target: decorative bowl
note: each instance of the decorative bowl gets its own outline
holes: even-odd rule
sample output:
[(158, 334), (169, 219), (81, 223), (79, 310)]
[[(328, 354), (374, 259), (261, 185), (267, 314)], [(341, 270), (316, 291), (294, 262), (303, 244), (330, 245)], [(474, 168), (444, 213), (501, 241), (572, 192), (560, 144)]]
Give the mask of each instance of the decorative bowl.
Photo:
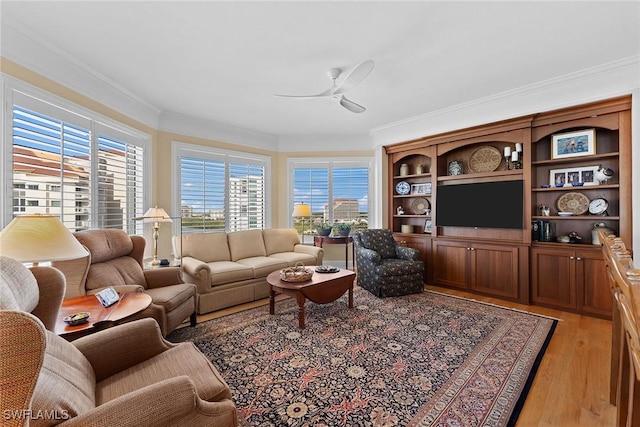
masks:
[(310, 280), (313, 275), (314, 271), (312, 269), (308, 269), (301, 263), (296, 263), (295, 267), (289, 267), (285, 269), (280, 270), (280, 280), (287, 282), (301, 282)]
[(560, 211), (559, 213), (558, 211), (558, 216), (564, 217), (568, 217), (573, 215), (573, 213), (571, 212), (564, 212)]
[(66, 324), (73, 326), (82, 324), (88, 322), (90, 316), (90, 312), (80, 312), (65, 317), (63, 320)]
[(554, 187), (562, 188), (560, 187), (564, 187), (564, 184), (560, 183), (558, 183), (554, 185), (556, 186)]
[(541, 185), (541, 188), (549, 188), (552, 186), (549, 184), (545, 184)]
[(572, 186), (577, 187), (583, 186), (585, 184), (582, 182), (574, 182), (573, 181)]

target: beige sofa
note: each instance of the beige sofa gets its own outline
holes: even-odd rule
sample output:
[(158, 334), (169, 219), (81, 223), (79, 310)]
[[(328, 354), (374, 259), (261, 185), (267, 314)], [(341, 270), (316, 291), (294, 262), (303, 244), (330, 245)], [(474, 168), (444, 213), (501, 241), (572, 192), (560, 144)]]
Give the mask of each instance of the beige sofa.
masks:
[(201, 314), (264, 298), (269, 296), (269, 290), (265, 277), (274, 271), (292, 266), (299, 262), (305, 265), (323, 265), (323, 248), (300, 244), (296, 229), (275, 228), (271, 229), (228, 232), (196, 233), (173, 237), (174, 253), (180, 260), (185, 281), (196, 284), (197, 288), (197, 313)]

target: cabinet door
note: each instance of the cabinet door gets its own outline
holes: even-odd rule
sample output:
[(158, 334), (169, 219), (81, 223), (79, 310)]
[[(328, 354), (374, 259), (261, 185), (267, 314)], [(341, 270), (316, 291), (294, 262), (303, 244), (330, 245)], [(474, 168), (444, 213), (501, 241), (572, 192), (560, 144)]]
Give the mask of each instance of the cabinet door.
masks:
[(512, 298), (518, 298), (519, 294), (519, 286), (518, 247), (481, 244), (472, 244), (470, 251), (471, 255), (470, 260), (470, 288), (473, 290), (486, 293), (497, 296)]
[(433, 267), (434, 283), (436, 284), (465, 289), (468, 289), (469, 285), (468, 275), (469, 271), (470, 244), (463, 242), (452, 242), (437, 240), (433, 241)]
[(576, 281), (578, 288), (578, 299), (579, 309), (584, 312), (599, 315), (604, 317), (611, 318), (613, 305), (613, 300), (607, 276), (606, 266), (601, 252), (587, 251), (578, 251), (575, 258), (576, 264)]
[(531, 252), (532, 256), (532, 265), (531, 298), (532, 302), (562, 308), (575, 310), (577, 307), (577, 302), (575, 272), (575, 256), (573, 252), (568, 250), (547, 248), (533, 248)]

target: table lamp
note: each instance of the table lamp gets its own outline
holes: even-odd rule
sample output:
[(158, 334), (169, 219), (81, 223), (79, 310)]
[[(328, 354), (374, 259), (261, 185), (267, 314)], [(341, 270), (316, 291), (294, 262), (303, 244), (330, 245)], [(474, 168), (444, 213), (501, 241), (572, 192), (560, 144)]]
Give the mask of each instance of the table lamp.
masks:
[(133, 218), (136, 220), (142, 220), (145, 222), (153, 222), (153, 246), (154, 252), (153, 259), (151, 263), (152, 266), (157, 266), (159, 263), (157, 253), (160, 222), (172, 222), (170, 217), (163, 208), (159, 208), (156, 206), (153, 208), (149, 208), (142, 217)]
[(312, 214), (310, 206), (304, 203), (297, 204), (299, 205), (294, 205), (294, 209), (291, 217), (298, 218), (302, 218), (302, 242), (304, 245), (304, 234), (305, 228), (304, 217), (312, 217)]
[(36, 267), (39, 262), (52, 261), (60, 261), (86, 257), (89, 253), (56, 216), (36, 214), (16, 216), (0, 233), (0, 255), (5, 256), (24, 263), (30, 262)]

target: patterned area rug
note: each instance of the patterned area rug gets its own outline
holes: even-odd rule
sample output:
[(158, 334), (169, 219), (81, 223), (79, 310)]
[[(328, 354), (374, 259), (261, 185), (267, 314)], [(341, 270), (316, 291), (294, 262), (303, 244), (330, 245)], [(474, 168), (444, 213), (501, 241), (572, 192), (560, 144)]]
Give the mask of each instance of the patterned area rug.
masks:
[(267, 305), (174, 331), (168, 338), (174, 342), (190, 340), (216, 365), (231, 388), (243, 426), (505, 426), (514, 424), (540, 360), (555, 328), (556, 320), (433, 292), (394, 298), (378, 299), (363, 289), (355, 288), (353, 311), (348, 309), (346, 296), (328, 305), (306, 304), (307, 322), (304, 330), (297, 328), (297, 305), (293, 299), (276, 302), (276, 315), (269, 315)]

